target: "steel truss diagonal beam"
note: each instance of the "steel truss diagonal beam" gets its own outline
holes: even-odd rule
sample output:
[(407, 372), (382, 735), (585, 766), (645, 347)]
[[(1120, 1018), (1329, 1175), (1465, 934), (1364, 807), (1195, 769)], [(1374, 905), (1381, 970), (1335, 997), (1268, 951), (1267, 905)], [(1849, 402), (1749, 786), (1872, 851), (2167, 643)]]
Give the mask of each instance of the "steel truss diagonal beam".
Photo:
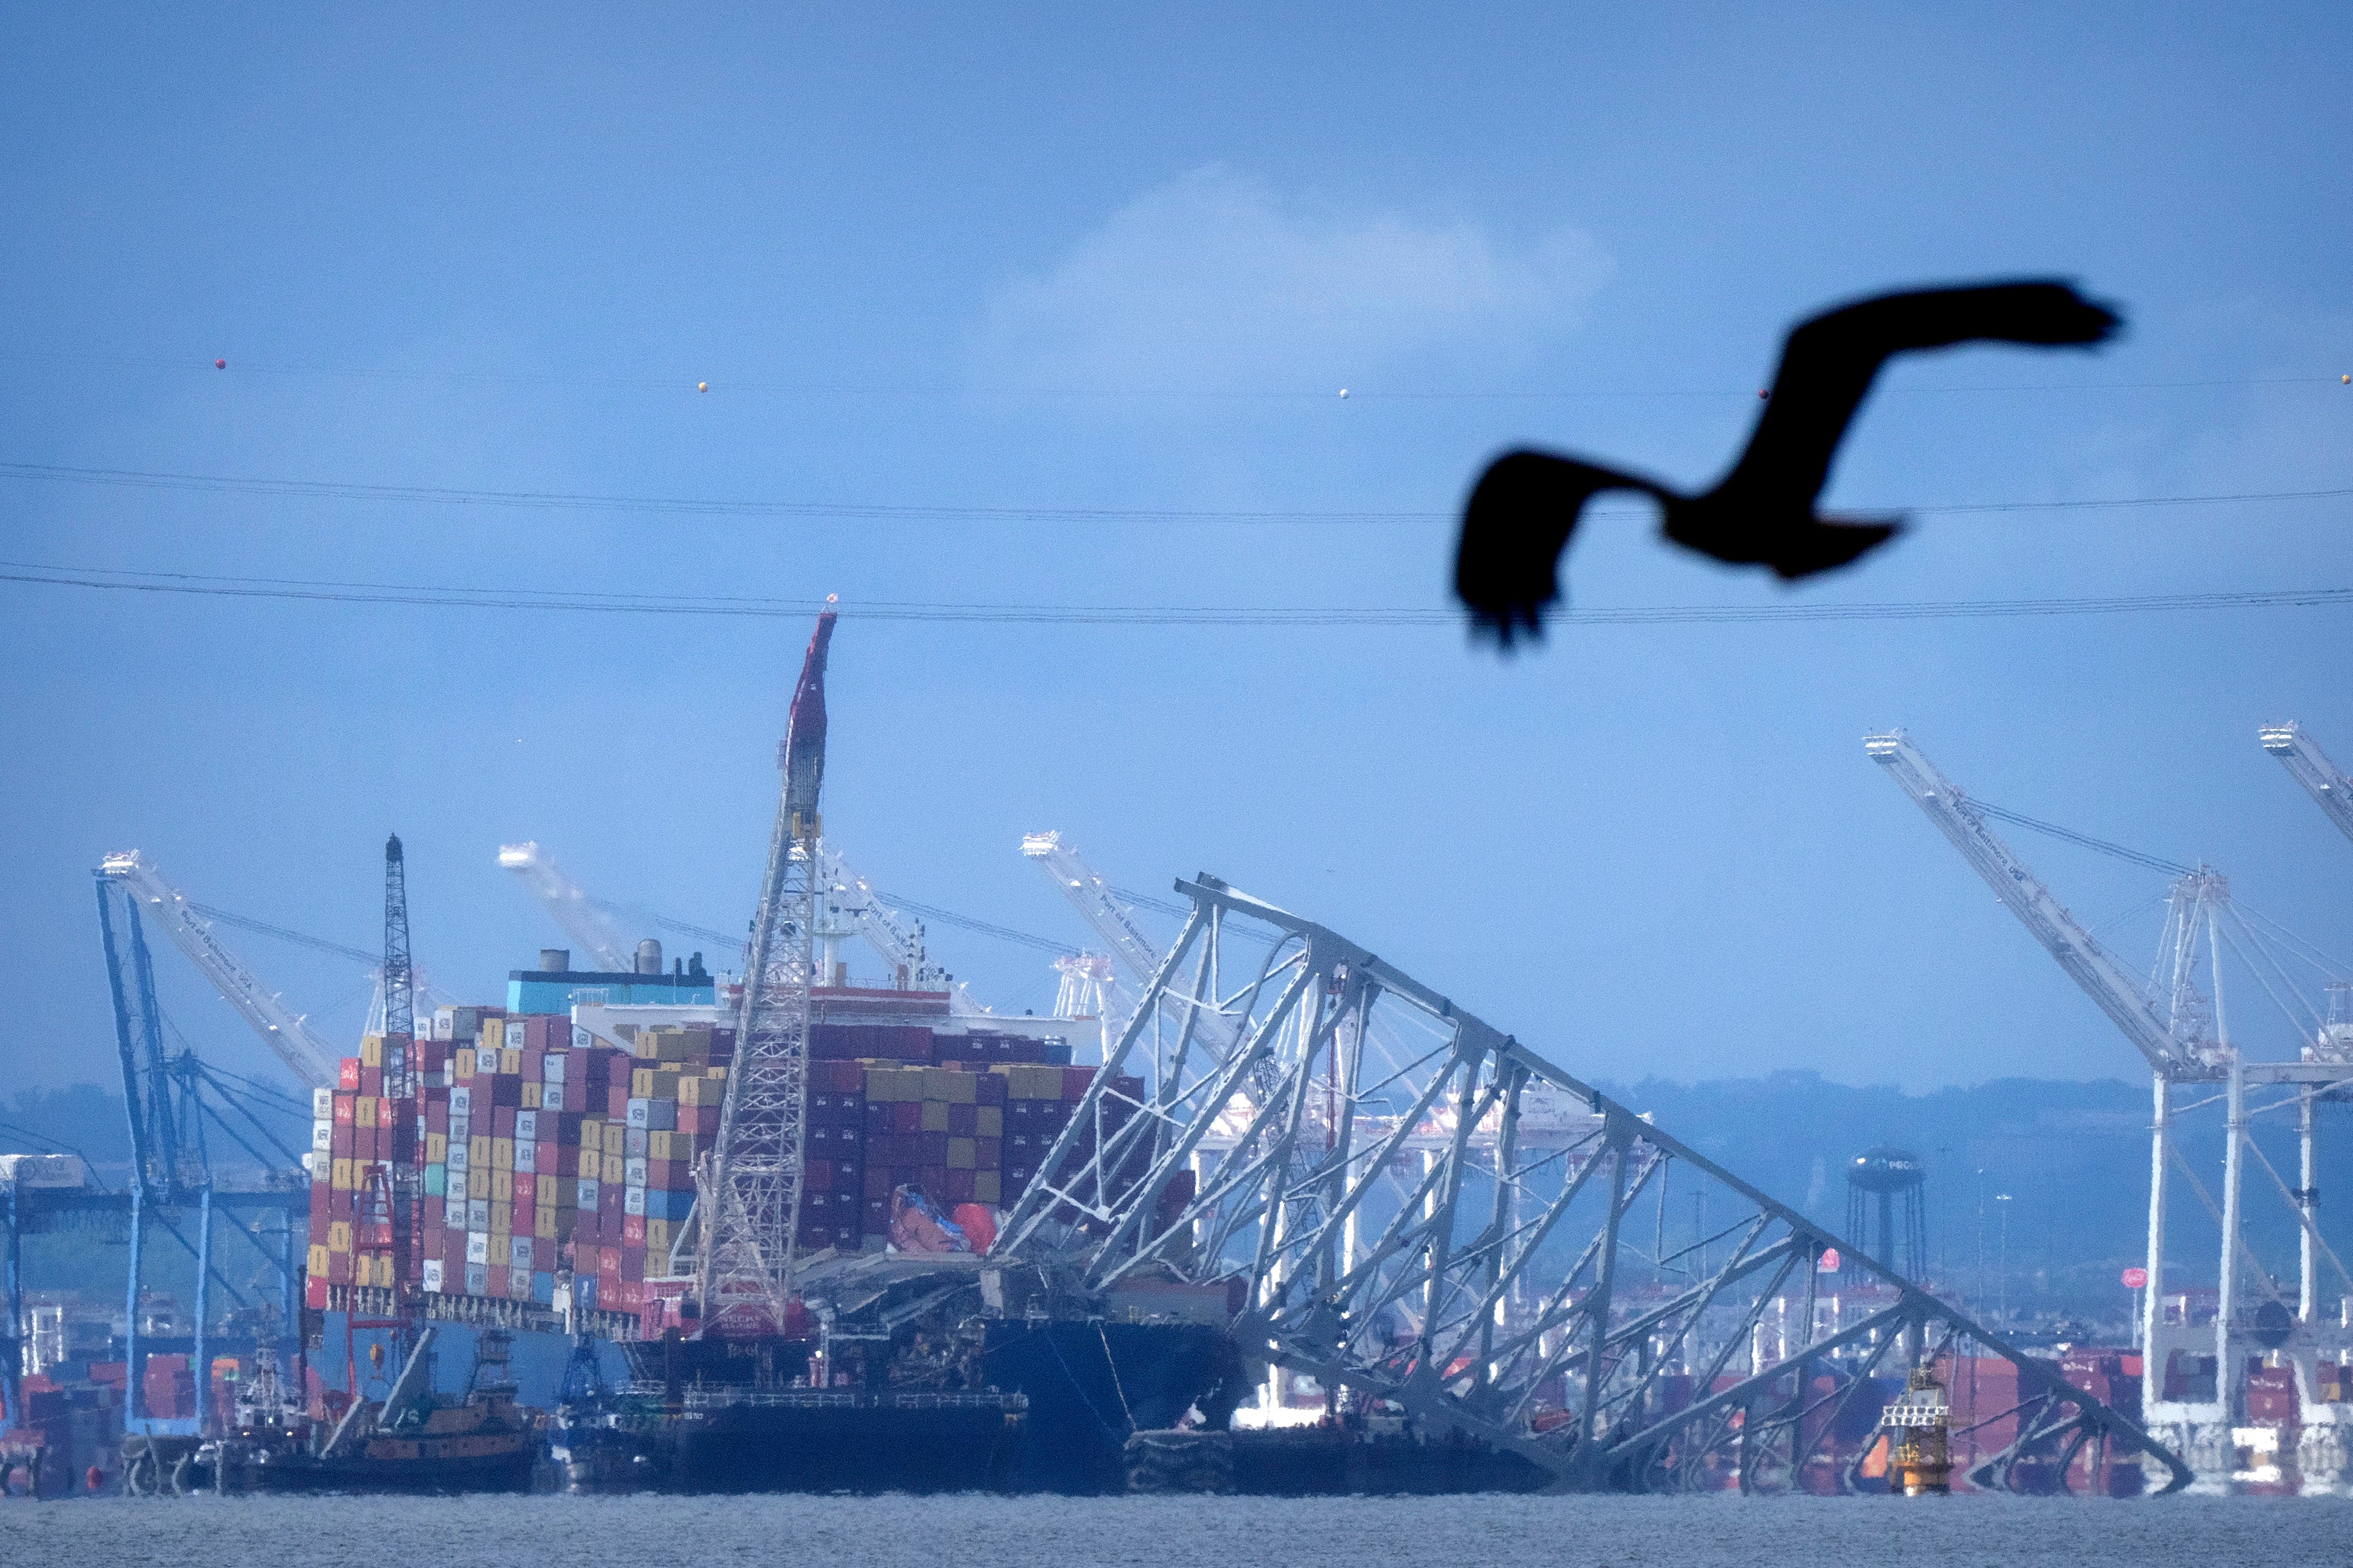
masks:
[[(1827, 1463), (1831, 1428), (1870, 1395), (1872, 1371), (1965, 1353), (2010, 1362), (2037, 1458), (2057, 1448), (2143, 1455), (2176, 1488), (2189, 1472), (2129, 1420), (1838, 1236), (1723, 1169), (1681, 1140), (1344, 937), (1206, 877), (1176, 885), (1193, 907), (1106, 1060), (1004, 1225), (997, 1253), (1064, 1271), (1094, 1294), (1140, 1274), (1200, 1283), (1241, 1280), (1248, 1301), (1231, 1329), (1246, 1359), (1311, 1376), (1333, 1394), (1388, 1400), (1430, 1432), (1455, 1431), (1534, 1461), (1563, 1489), (1786, 1489)], [(2018, 1467), (2015, 1454), (1979, 1464), (1984, 1484), (2005, 1484)], [(1203, 1020), (1215, 1020), (1216, 1048), (1203, 1049)]]

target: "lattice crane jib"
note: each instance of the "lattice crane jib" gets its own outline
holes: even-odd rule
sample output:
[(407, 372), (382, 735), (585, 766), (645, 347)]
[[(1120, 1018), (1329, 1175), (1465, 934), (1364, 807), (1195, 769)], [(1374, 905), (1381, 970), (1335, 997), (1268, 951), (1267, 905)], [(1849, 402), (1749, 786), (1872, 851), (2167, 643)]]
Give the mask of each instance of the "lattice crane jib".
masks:
[(2177, 883), (2172, 909), (2184, 942), (2168, 965), (2167, 994), (2158, 994), (2149, 983), (2095, 940), (1988, 825), (1982, 809), (1937, 769), (1902, 731), (1866, 736), (1865, 752), (1912, 798), (2029, 931), (2138, 1049), (2157, 1073), (2175, 1081), (2217, 1080), (2227, 1067), (2228, 1051), (2201, 1026), (2198, 1009), (2189, 1002), (2191, 947), (2201, 918), (2210, 921), (2220, 879), (2194, 887)]
[(248, 1022), (269, 1050), (307, 1089), (331, 1088), (336, 1083), (336, 1053), (310, 1026), (305, 1016), (287, 1006), (278, 994), (265, 987), (189, 900), (164, 879), (153, 865), (136, 850), (105, 856), (97, 873), (101, 881), (117, 885), (198, 969), (226, 1001)]
[[(1344, 937), (1206, 878), (1177, 885), (1194, 907), (1113, 1052), (1002, 1228), (997, 1253), (1066, 1273), (1091, 1293), (1151, 1276), (1239, 1283), (1247, 1303), (1232, 1330), (1247, 1357), (1337, 1390), (1394, 1401), (1432, 1432), (1454, 1429), (1526, 1457), (1571, 1488), (1785, 1487), (1815, 1458), (1824, 1430), (1883, 1362), (1895, 1371), (1968, 1344), (2021, 1363), (2020, 1384), (2053, 1411), (2053, 1431), (2096, 1432), (2133, 1447), (2151, 1447), (2137, 1427), (1800, 1213), (1776, 1202), (1648, 1121)], [(1213, 1016), (1229, 1026), (1237, 1047), (1224, 1056), (1200, 1048), (1198, 1021)], [(1705, 1196), (1706, 1229), (1686, 1223), (1693, 1194)], [(1848, 1256), (1846, 1272), (1822, 1272), (1831, 1248)]]
[(2281, 762), (2331, 820), (2349, 839), (2353, 839), (2353, 779), (2330, 761), (2298, 724), (2265, 726), (2258, 733), (2263, 747)]
[(827, 731), (824, 678), (835, 614), (820, 615), (796, 689), (779, 759), (783, 779), (738, 1011), (736, 1042), (712, 1154), (699, 1176), (700, 1245), (695, 1268), (703, 1333), (733, 1336), (776, 1332), (782, 1328), (793, 1292), (805, 1152), (808, 1036), (818, 900), (821, 880), (819, 803)]

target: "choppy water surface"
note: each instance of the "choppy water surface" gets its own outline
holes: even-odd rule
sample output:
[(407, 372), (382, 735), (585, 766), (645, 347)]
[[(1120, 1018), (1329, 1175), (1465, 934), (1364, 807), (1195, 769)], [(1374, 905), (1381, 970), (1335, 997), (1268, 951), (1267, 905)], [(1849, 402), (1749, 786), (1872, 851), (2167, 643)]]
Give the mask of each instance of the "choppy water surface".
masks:
[(299, 1564), (302, 1568), (586, 1568), (805, 1563), (830, 1568), (941, 1568), (1005, 1563), (1050, 1568), (1116, 1563), (1176, 1568), (1353, 1568), (1387, 1564), (1466, 1568), (1504, 1563), (1751, 1568), (1778, 1563), (2066, 1564), (2211, 1563), (2257, 1555), (2284, 1568), (2353, 1559), (2353, 1500), (2184, 1498), (2127, 1500), (1487, 1498), (1345, 1500), (894, 1498), (156, 1500), (0, 1504), (0, 1564), (56, 1565), (148, 1563)]

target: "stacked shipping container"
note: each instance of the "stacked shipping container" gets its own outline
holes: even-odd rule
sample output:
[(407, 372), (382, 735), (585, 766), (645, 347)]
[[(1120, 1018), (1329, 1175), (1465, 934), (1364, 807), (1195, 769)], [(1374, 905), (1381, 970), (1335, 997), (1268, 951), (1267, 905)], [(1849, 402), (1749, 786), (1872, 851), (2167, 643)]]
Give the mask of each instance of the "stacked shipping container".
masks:
[(396, 1268), (389, 1199), (396, 1166), (419, 1176), (409, 1285), (422, 1291), (552, 1305), (559, 1277), (569, 1274), (575, 1304), (589, 1310), (638, 1311), (649, 1256), (659, 1273), (692, 1206), (693, 1162), (715, 1136), (733, 1033), (707, 1027), (637, 1030), (629, 1051), (595, 1043), (576, 1047), (569, 1016), (470, 1009), (472, 1038), (416, 1042), (417, 1088), (409, 1096), (386, 1097), (385, 1043), (370, 1036), (358, 1058), (344, 1059), (338, 1089), (318, 1092), (314, 1132), (310, 1300), (323, 1308), (333, 1286), (391, 1288)]
[[(416, 1041), (407, 1051), (371, 1035), (314, 1105), (309, 1301), (324, 1309), (336, 1287), (392, 1288), (396, 1268), (393, 1205), (396, 1173), (416, 1178), (408, 1286), (427, 1293), (553, 1305), (562, 1283), (580, 1309), (635, 1314), (646, 1310), (645, 1279), (662, 1275), (692, 1213), (695, 1165), (715, 1142), (733, 1045), (733, 1031), (709, 1025), (617, 1027), (626, 1050), (575, 1027), (568, 1015), (506, 1015), (494, 1008), (457, 1008), (451, 1038)], [(804, 1190), (797, 1233), (802, 1250), (881, 1248), (890, 1236), (896, 1193), (913, 1186), (944, 1207), (1008, 1205), (1035, 1178), (1094, 1072), (1044, 1060), (1068, 1052), (1056, 1041), (910, 1024), (818, 1023), (812, 1031)], [(1124, 1079), (1103, 1102), (1106, 1129), (1124, 1123), (1142, 1083)]]

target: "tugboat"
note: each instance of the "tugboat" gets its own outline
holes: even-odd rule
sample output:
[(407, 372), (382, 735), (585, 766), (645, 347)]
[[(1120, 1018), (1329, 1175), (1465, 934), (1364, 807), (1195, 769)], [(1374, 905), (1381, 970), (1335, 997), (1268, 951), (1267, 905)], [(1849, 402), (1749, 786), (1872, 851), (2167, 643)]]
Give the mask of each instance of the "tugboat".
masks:
[(530, 1491), (541, 1438), (533, 1416), (514, 1405), (514, 1387), (506, 1375), (511, 1336), (497, 1331), (484, 1331), (463, 1397), (437, 1396), (431, 1390), (432, 1352), (439, 1329), (427, 1325), (384, 1400), (355, 1399), (316, 1448), (290, 1434), (281, 1442), (226, 1438), (218, 1447), (216, 1487), (227, 1490), (438, 1493)]

